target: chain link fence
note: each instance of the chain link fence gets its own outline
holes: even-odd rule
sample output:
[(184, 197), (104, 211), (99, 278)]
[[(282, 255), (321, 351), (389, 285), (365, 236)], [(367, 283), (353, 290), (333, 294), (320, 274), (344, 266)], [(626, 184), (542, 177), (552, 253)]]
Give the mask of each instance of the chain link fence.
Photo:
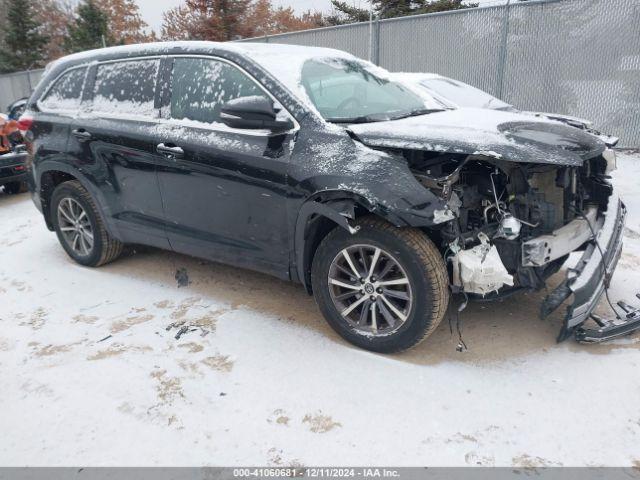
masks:
[(620, 146), (640, 148), (640, 0), (534, 0), (511, 4), (407, 17), (269, 36), (248, 40), (254, 41), (328, 47), (344, 50), (362, 58), (367, 58), (391, 71), (433, 72), (461, 80), (491, 93), (524, 110), (543, 111), (572, 115), (592, 120), (599, 129), (621, 137)]

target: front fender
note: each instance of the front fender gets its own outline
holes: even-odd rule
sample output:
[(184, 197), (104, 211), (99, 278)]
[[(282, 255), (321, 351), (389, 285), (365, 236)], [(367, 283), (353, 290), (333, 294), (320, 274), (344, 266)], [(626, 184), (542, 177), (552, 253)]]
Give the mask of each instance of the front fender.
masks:
[(309, 294), (311, 293), (310, 274), (310, 265), (313, 254), (312, 248), (317, 244), (311, 240), (312, 223), (321, 216), (353, 234), (359, 230), (350, 224), (349, 220), (354, 218), (354, 209), (359, 204), (344, 191), (341, 199), (335, 198), (323, 204), (320, 197), (306, 201), (299, 210), (295, 225), (294, 240), (294, 246), (295, 268), (292, 277), (302, 282)]
[(292, 278), (302, 282), (308, 293), (311, 293), (310, 276), (311, 259), (318, 242), (315, 236), (314, 222), (321, 218), (326, 219), (354, 235), (358, 230), (350, 221), (355, 219), (355, 212), (359, 208), (384, 219), (397, 227), (416, 226), (421, 223), (432, 225), (432, 216), (425, 213), (417, 216), (408, 211), (398, 211), (392, 210), (357, 192), (336, 190), (326, 190), (308, 199), (300, 208), (295, 224), (294, 241), (294, 268), (291, 273)]

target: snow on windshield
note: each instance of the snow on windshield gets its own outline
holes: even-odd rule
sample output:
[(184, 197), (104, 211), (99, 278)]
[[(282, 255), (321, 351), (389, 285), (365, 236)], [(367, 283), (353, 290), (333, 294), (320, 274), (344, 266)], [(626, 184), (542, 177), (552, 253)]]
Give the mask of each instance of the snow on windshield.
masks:
[[(234, 45), (255, 62), (261, 66), (287, 87), (289, 91), (293, 94), (310, 109), (324, 118), (322, 105), (318, 105), (318, 100), (310, 98), (308, 85), (303, 82), (303, 71), (308, 63), (323, 64), (327, 66), (343, 68), (346, 62), (359, 67), (373, 77), (386, 82), (393, 81), (388, 71), (369, 62), (358, 58), (344, 51), (325, 48), (288, 45), (261, 44), (242, 43)], [(438, 109), (443, 107), (440, 103), (426, 101), (421, 95), (416, 107), (431, 109)], [(412, 97), (416, 93), (404, 91)], [(352, 105), (356, 100), (355, 94), (351, 101)], [(328, 84), (329, 89), (335, 86)]]
[(326, 58), (309, 60), (303, 65), (301, 81), (304, 88), (316, 107), (326, 120), (346, 122), (361, 118), (369, 120), (385, 120), (394, 116), (410, 114), (414, 111), (426, 109), (424, 103), (419, 96), (397, 83), (380, 79), (374, 75), (360, 62), (342, 59)]

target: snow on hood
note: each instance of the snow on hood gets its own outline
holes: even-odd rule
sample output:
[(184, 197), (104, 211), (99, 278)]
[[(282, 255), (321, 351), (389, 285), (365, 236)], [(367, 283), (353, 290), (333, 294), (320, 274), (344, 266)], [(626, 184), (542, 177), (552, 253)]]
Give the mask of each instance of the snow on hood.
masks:
[(603, 143), (591, 135), (562, 123), (515, 113), (483, 109), (466, 109), (462, 108), (391, 121), (357, 124), (353, 124), (348, 127), (362, 142), (369, 146), (469, 154), (481, 154), (516, 162), (556, 164), (578, 166), (586, 159), (601, 153), (605, 147)]

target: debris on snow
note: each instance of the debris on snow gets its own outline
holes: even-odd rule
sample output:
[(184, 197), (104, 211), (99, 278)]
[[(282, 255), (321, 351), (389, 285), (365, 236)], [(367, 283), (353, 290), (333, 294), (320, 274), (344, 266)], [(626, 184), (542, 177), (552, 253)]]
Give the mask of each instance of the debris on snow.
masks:
[(182, 326), (179, 330), (175, 336), (175, 340), (179, 340), (182, 335), (189, 331), (189, 327), (187, 326)]
[(191, 283), (186, 268), (182, 267), (182, 268), (177, 269), (175, 274), (175, 278), (178, 284), (178, 287), (185, 287), (189, 285)]

